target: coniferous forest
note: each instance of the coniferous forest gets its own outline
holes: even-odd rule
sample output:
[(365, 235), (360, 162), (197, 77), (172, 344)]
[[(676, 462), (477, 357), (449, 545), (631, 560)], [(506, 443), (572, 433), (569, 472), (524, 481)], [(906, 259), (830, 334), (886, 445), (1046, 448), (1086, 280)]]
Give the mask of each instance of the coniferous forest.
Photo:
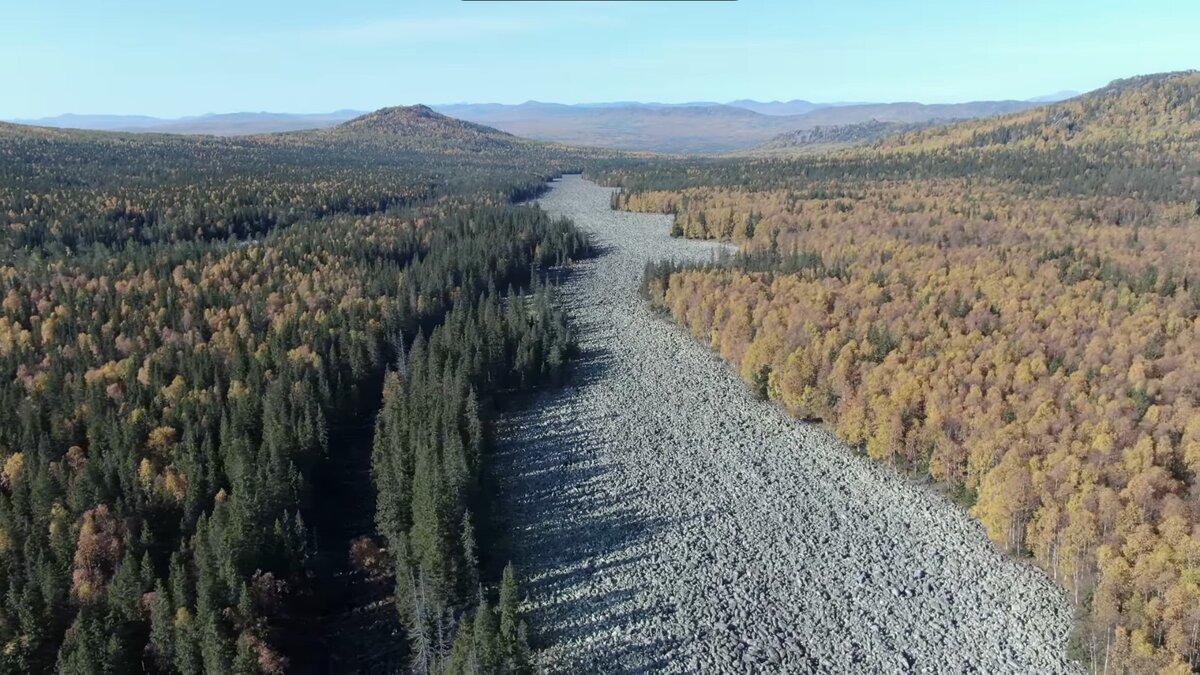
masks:
[[(541, 272), (587, 253), (588, 242), (568, 224), (514, 203), (537, 193), (547, 177), (590, 158), (442, 117), (420, 107), (387, 109), (331, 130), (231, 140), (73, 132), (0, 125), (0, 362), (6, 375), (0, 383), (0, 668), (5, 672), (120, 673), (300, 672), (320, 669), (327, 636), (304, 627), (318, 619), (323, 556), (366, 566), (385, 586), (406, 643), (398, 659), (417, 672), (521, 672), (527, 664), (515, 571), (493, 549), (487, 514), (487, 428), (494, 394), (556, 382), (573, 347), (552, 289), (540, 283)], [(332, 552), (310, 525), (328, 507), (311, 488), (333, 453), (365, 453), (378, 503), (374, 532)], [(372, 444), (330, 446), (331, 433), (381, 406)]]

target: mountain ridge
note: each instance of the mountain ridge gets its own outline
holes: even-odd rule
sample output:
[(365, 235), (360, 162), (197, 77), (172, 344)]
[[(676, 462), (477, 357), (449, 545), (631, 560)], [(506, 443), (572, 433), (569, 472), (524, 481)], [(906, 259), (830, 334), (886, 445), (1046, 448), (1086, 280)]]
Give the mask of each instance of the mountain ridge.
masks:
[(528, 103), (509, 106), (498, 104), (435, 106), (440, 112), (529, 138), (575, 145), (681, 154), (719, 154), (746, 150), (769, 142), (781, 134), (819, 127), (843, 126), (877, 121), (911, 124), (983, 117), (1030, 109), (1041, 104), (1016, 100), (1010, 101), (980, 101), (955, 104), (930, 104), (910, 103), (832, 105), (819, 107), (802, 114), (786, 115), (770, 114), (728, 104), (674, 107), (648, 105), (623, 108), (584, 108), (559, 104), (553, 107)]
[(1101, 88), (1064, 101), (1021, 112), (902, 135), (884, 142), (883, 147), (896, 150), (920, 150), (1056, 144), (1082, 145), (1101, 143), (1119, 137), (1138, 142), (1171, 139), (1182, 141), (1200, 139), (1200, 71), (1188, 70), (1118, 79)]
[(322, 128), (346, 121), (367, 111), (343, 109), (325, 113), (283, 113), (264, 111), (246, 111), (226, 113), (209, 113), (172, 118), (164, 118), (140, 115), (88, 114), (68, 113), (50, 117), (6, 120), (11, 123), (52, 128), (141, 133), (168, 133), (190, 135), (234, 136)]
[[(881, 103), (815, 103), (801, 99), (761, 102), (751, 99), (741, 99), (725, 103), (699, 101), (672, 103), (626, 101), (568, 104), (531, 100), (520, 104), (460, 103), (425, 106), (449, 116), (538, 140), (620, 149), (680, 153), (718, 153), (750, 148), (771, 140), (780, 133), (819, 126), (836, 126), (870, 121), (921, 122), (936, 118), (956, 119), (995, 114), (1036, 103), (1025, 102), (972, 102), (957, 104)], [(343, 109), (325, 113), (230, 112), (205, 114), (171, 119), (138, 115), (68, 114), (45, 118), (10, 120), (23, 125), (125, 132), (241, 136), (331, 128), (370, 112)]]

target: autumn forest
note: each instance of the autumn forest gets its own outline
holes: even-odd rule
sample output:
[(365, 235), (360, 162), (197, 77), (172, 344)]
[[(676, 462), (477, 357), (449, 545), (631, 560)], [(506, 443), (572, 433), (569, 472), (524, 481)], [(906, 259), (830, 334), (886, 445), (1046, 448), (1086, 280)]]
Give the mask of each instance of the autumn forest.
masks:
[(918, 132), (829, 157), (732, 163), (662, 164), (606, 174), (627, 189), (615, 198), (617, 208), (676, 214), (673, 235), (737, 241), (740, 253), (703, 266), (649, 265), (644, 284), (646, 296), (734, 366), (754, 392), (802, 418), (821, 421), (871, 457), (933, 482), (977, 518), (999, 547), (1036, 561), (1078, 604), (1080, 615), (1071, 650), (1095, 672), (1189, 672), (1200, 666), (1200, 252), (1200, 75), (1184, 74), (1115, 82), (1106, 89), (1045, 109)]
[[(1200, 671), (1200, 75), (1192, 72), (1132, 78), (1060, 103), (964, 122), (874, 126), (861, 145), (811, 153), (683, 157), (580, 148), (528, 140), (417, 107), (386, 108), (325, 129), (228, 137), (67, 130), (0, 124), (0, 673), (279, 673), (304, 672), (524, 673), (538, 671), (539, 629), (515, 550), (539, 528), (510, 524), (493, 465), (499, 419), (544, 395), (593, 376), (579, 347), (581, 324), (560, 283), (609, 249), (578, 224), (531, 203), (558, 176), (578, 173), (612, 188), (613, 210), (675, 216), (660, 235), (733, 244), (707, 261), (650, 260), (640, 290), (660, 329), (675, 324), (737, 371), (753, 403), (832, 430), (847, 453), (861, 453), (975, 520), (978, 539), (1034, 566), (1064, 592), (1076, 614), (1067, 649), (1079, 667), (1098, 674)], [(580, 576), (603, 575), (605, 566), (588, 562)]]

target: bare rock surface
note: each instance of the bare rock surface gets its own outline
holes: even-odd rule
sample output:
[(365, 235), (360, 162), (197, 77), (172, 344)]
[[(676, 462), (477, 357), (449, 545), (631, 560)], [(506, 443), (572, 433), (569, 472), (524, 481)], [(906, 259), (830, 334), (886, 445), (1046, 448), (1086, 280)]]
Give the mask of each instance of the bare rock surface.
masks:
[(669, 238), (670, 217), (610, 211), (610, 189), (567, 175), (539, 202), (550, 214), (569, 217), (603, 247), (602, 255), (579, 264), (562, 292), (579, 337), (581, 353), (567, 386), (545, 393), (501, 421), (493, 470), (500, 481), (527, 597), (537, 667), (547, 672), (859, 672), (1054, 673), (1079, 671), (1065, 654), (1072, 611), (1066, 598), (1041, 572), (996, 550), (978, 525), (948, 501), (855, 453), (826, 430), (794, 420), (769, 404), (755, 401), (731, 369), (682, 330), (650, 311), (636, 292), (646, 260), (710, 258), (720, 245)]

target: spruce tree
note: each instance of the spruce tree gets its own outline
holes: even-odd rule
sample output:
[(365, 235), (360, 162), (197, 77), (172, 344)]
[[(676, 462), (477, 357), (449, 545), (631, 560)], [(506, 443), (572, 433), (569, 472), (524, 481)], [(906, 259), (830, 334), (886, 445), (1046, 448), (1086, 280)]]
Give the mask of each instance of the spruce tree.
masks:
[(170, 596), (164, 583), (160, 580), (156, 584), (150, 615), (150, 649), (152, 656), (152, 660), (160, 670), (166, 671), (172, 668), (175, 657), (175, 631), (173, 623), (175, 615)]
[(519, 631), (519, 593), (514, 566), (510, 562), (504, 568), (500, 585), (498, 611), (500, 615), (499, 632), (499, 642), (507, 664), (513, 670), (523, 669), (526, 663), (526, 646), (522, 643)]

